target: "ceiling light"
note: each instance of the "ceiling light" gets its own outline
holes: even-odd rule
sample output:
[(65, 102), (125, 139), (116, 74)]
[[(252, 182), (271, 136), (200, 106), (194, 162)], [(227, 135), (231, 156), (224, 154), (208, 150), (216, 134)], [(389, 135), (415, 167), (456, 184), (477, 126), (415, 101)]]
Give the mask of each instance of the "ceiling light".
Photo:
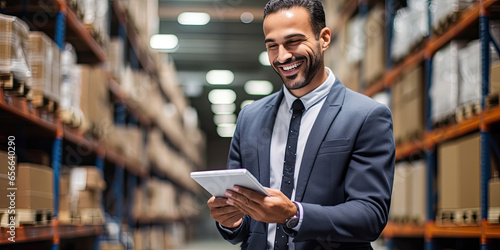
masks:
[(214, 118), (214, 123), (217, 125), (221, 124), (236, 123), (236, 120), (237, 118), (235, 114), (215, 114), (213, 120)]
[(150, 37), (150, 44), (151, 48), (155, 49), (164, 50), (173, 50), (177, 48), (179, 43), (177, 36), (170, 34), (156, 34)]
[(179, 13), (178, 19), (177, 19), (180, 24), (185, 25), (206, 25), (210, 20), (210, 15), (206, 13), (202, 12), (184, 12), (180, 14)]
[(231, 137), (234, 135), (235, 127), (236, 129), (236, 124), (232, 123), (230, 124), (221, 124), (217, 126), (217, 132), (220, 137)]
[(229, 104), (215, 104), (211, 105), (211, 109), (214, 114), (231, 114), (235, 112), (236, 110), (236, 105), (233, 103)]
[(206, 79), (209, 84), (216, 85), (226, 85), (231, 84), (234, 80), (234, 75), (232, 71), (228, 70), (210, 70), (206, 75)]
[(252, 80), (245, 83), (244, 88), (247, 94), (252, 95), (266, 95), (271, 94), (273, 90), (273, 86), (271, 82), (263, 80)]
[(254, 19), (254, 15), (252, 13), (248, 12), (244, 12), (240, 15), (240, 19), (242, 22), (247, 24), (252, 22)]
[(246, 100), (242, 102), (240, 108), (241, 109), (243, 109), (245, 106), (250, 104), (254, 102), (254, 100)]
[(260, 65), (266, 66), (270, 66), (271, 64), (269, 60), (268, 53), (267, 51), (264, 51), (260, 53), (259, 58), (259, 62), (262, 64)]
[(233, 90), (227, 89), (216, 89), (211, 91), (210, 91), (208, 95), (209, 101), (213, 104), (230, 104), (235, 102), (236, 98), (236, 94)]

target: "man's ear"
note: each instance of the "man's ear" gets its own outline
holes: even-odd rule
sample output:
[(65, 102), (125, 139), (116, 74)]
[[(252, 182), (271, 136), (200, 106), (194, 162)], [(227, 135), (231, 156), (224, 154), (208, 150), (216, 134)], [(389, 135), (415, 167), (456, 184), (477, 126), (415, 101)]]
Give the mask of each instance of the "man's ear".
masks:
[(331, 42), (331, 32), (329, 28), (326, 27), (322, 29), (320, 33), (320, 43), (322, 51), (325, 51), (329, 46)]

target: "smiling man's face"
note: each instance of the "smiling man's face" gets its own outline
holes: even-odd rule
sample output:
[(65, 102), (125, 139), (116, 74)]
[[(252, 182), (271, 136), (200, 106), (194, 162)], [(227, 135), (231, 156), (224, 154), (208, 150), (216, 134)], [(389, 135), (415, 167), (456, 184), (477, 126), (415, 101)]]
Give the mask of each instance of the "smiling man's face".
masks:
[(321, 33), (317, 40), (311, 27), (309, 14), (305, 8), (301, 7), (294, 7), (290, 9), (284, 9), (266, 16), (264, 23), (265, 42), (268, 51), (269, 59), (275, 71), (279, 74), (287, 88), (294, 94), (294, 92), (304, 92), (292, 90), (304, 90), (306, 94), (321, 84), (325, 78), (317, 72), (324, 72), (323, 51), (326, 49), (324, 36), (326, 31), (329, 44), (329, 30), (324, 29)]

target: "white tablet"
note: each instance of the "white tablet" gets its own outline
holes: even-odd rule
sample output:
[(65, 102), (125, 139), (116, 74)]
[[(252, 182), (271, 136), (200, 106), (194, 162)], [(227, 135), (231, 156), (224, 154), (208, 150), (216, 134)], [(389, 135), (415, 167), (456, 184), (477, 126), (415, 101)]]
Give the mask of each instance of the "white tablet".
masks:
[(216, 197), (225, 197), (224, 193), (228, 189), (232, 190), (235, 184), (236, 185), (251, 189), (260, 193), (264, 195), (270, 195), (250, 172), (246, 169), (228, 169), (226, 170), (219, 170), (205, 171), (191, 172), (190, 176), (210, 193)]

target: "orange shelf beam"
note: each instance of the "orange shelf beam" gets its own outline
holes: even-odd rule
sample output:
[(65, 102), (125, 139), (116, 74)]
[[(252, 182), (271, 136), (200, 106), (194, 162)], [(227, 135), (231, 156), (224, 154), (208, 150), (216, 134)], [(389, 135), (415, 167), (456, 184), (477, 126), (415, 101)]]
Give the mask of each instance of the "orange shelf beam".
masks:
[(105, 51), (101, 47), (95, 40), (90, 33), (80, 22), (73, 11), (67, 7), (66, 14), (68, 27), (73, 30), (78, 37), (82, 40), (82, 42), (86, 44), (95, 55), (99, 62), (104, 62), (107, 60)]
[(433, 225), (431, 225), (428, 227), (430, 231), (429, 234), (432, 238), (480, 238), (481, 236), (481, 227), (479, 226), (456, 226), (440, 227)]
[(383, 236), (387, 238), (420, 238), (424, 237), (425, 229), (425, 227), (411, 224), (404, 224), (402, 225), (389, 222), (382, 233)]
[(500, 239), (500, 224), (489, 224), (487, 222), (485, 226), (483, 226), (483, 233), (486, 239)]

